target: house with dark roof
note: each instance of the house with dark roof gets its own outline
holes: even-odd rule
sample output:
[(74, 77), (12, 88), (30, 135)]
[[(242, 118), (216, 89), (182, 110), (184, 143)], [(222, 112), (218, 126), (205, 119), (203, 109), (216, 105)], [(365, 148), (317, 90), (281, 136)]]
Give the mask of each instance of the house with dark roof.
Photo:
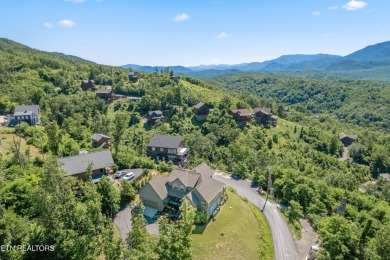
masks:
[(95, 92), (96, 96), (100, 98), (105, 100), (106, 103), (112, 103), (114, 99), (114, 91), (111, 86), (108, 86), (104, 89), (97, 89)]
[(94, 133), (92, 136), (92, 147), (95, 148), (99, 148), (110, 149), (111, 145), (111, 137), (104, 135), (105, 134)]
[(158, 110), (154, 111), (149, 111), (146, 115), (147, 123), (151, 125), (153, 125), (158, 121), (164, 122), (165, 120), (165, 118), (162, 111)]
[(266, 127), (271, 126), (269, 125), (276, 126), (277, 124), (277, 119), (279, 118), (271, 113), (271, 108), (254, 108), (254, 110), (255, 120), (257, 124), (261, 124)]
[(95, 91), (96, 89), (95, 85), (95, 81), (93, 80), (82, 80), (81, 83), (81, 87), (83, 91), (92, 90), (90, 91)]
[(171, 81), (172, 80), (177, 84), (178, 84), (180, 79), (179, 78), (179, 77), (175, 75), (171, 75), (173, 76), (170, 76)]
[(128, 77), (130, 82), (134, 83), (138, 81), (139, 77), (139, 76), (138, 72), (134, 72), (136, 71), (132, 72), (129, 72)]
[(338, 136), (339, 139), (346, 147), (350, 145), (359, 138), (358, 137), (357, 135), (356, 135), (342, 133), (338, 134)]
[(253, 116), (253, 112), (252, 114), (248, 109), (237, 109), (235, 110), (231, 110), (228, 112), (230, 116), (231, 115), (238, 125), (243, 126), (247, 125), (251, 120)]
[(62, 169), (66, 171), (66, 176), (73, 176), (77, 178), (82, 180), (86, 178), (86, 170), (89, 164), (92, 163), (92, 179), (95, 184), (104, 176), (113, 173), (114, 161), (111, 154), (110, 150), (105, 150), (101, 151), (83, 154), (61, 158), (59, 160)]
[(15, 107), (15, 111), (8, 125), (8, 126), (12, 127), (22, 122), (25, 122), (32, 126), (37, 125), (35, 124), (40, 124), (40, 109), (39, 105), (23, 105), (21, 106), (17, 106)]
[(171, 161), (175, 164), (184, 167), (189, 163), (189, 158), (190, 148), (183, 146), (182, 142), (183, 138), (180, 136), (175, 136), (155, 135), (151, 140), (147, 146), (147, 154), (158, 162), (159, 161)]
[(197, 104), (193, 107), (195, 118), (199, 121), (205, 121), (210, 113), (210, 109), (209, 106), (204, 103), (201, 102)]
[(143, 187), (140, 191), (140, 198), (145, 206), (144, 214), (146, 217), (153, 218), (158, 211), (162, 212), (167, 205), (179, 208), (183, 200), (187, 200), (193, 207), (204, 212), (209, 218), (220, 204), (225, 193), (226, 185), (223, 183), (212, 178), (214, 172), (206, 163), (202, 163), (193, 170), (174, 169), (167, 177), (160, 176), (156, 176)]

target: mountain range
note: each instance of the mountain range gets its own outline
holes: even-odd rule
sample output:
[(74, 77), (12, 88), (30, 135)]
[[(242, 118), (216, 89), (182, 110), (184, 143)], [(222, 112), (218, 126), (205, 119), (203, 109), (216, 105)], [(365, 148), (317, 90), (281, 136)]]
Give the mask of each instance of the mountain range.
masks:
[[(275, 59), (262, 62), (255, 62), (229, 65), (225, 64), (213, 65), (203, 65), (190, 67), (180, 66), (170, 66), (169, 68), (176, 73), (200, 77), (207, 77), (242, 72), (278, 71), (283, 72), (319, 71), (328, 73), (360, 76), (361, 77), (372, 77), (379, 79), (383, 76), (383, 72), (390, 72), (390, 41), (388, 41), (369, 46), (345, 56), (332, 55), (328, 54), (315, 54), (307, 55), (303, 54), (285, 55)], [(151, 72), (165, 68), (165, 66), (144, 66), (133, 64), (128, 64), (121, 67), (130, 68), (140, 71)]]

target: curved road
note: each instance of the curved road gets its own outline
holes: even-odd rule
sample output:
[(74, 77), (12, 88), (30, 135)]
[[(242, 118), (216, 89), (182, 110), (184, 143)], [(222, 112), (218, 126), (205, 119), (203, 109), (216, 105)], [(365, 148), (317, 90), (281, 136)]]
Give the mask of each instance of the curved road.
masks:
[[(287, 224), (281, 215), (276, 206), (276, 205), (268, 201), (265, 208), (264, 212), (263, 212), (269, 224), (271, 229), (274, 247), (275, 255), (275, 259), (280, 260), (299, 260), (297, 248), (289, 228)], [(263, 198), (257, 193), (256, 188), (252, 188), (250, 181), (232, 179), (230, 176), (224, 176), (219, 173), (214, 173), (213, 178), (222, 182), (229, 186), (233, 187), (237, 192), (240, 195), (246, 198), (260, 209), (262, 209), (266, 199)]]

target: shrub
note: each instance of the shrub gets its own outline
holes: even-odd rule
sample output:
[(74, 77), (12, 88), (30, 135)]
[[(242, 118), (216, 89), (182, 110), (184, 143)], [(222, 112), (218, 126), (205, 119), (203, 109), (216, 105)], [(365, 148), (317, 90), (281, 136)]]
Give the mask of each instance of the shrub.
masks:
[(207, 215), (202, 211), (200, 210), (199, 209), (196, 213), (195, 220), (195, 224), (200, 225), (198, 224), (203, 224), (207, 223), (208, 219)]

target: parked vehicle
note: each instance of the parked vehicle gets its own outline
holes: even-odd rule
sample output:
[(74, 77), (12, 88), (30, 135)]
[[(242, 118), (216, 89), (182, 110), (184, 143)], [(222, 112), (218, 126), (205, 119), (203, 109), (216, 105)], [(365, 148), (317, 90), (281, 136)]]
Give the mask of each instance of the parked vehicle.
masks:
[(133, 179), (134, 177), (135, 179), (135, 175), (134, 172), (130, 172), (130, 173), (125, 174), (123, 178), (125, 180), (129, 181)]
[(126, 171), (117, 171), (115, 174), (115, 178), (120, 178), (124, 176), (125, 174), (126, 176)]

